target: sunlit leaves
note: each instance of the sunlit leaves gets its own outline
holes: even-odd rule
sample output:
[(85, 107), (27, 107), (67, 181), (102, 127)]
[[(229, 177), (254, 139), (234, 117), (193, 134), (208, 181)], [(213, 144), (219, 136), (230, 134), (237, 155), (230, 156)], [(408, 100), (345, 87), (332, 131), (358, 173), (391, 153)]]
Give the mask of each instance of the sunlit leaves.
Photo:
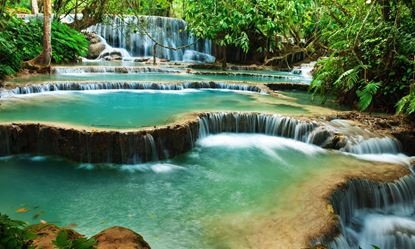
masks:
[[(259, 51), (273, 51), (279, 48), (281, 44), (277, 42), (278, 36), (282, 36), (288, 38), (294, 33), (299, 35), (299, 39), (303, 38), (304, 33), (307, 29), (305, 25), (312, 25), (313, 14), (313, 0), (304, 0), (298, 1), (290, 0), (286, 1), (278, 0), (251, 0), (247, 1), (237, 0), (189, 0), (187, 3), (186, 19), (189, 23), (191, 28), (196, 35), (203, 38), (214, 39), (217, 44), (222, 45), (230, 45), (242, 48), (246, 53), (250, 48)], [(263, 47), (259, 47), (252, 48), (253, 41)]]

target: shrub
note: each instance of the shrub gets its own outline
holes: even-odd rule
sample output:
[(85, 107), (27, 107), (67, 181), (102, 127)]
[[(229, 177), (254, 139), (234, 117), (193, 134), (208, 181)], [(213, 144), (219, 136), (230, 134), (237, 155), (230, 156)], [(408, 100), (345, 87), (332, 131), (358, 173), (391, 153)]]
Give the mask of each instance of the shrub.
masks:
[[(33, 20), (27, 23), (20, 19), (9, 15), (4, 15), (0, 17), (0, 54), (2, 55), (0, 59), (0, 78), (4, 78), (4, 76), (13, 74), (19, 70), (22, 61), (26, 61), (34, 58), (41, 53), (42, 49), (43, 25), (41, 20)], [(74, 62), (78, 56), (85, 56), (88, 49), (88, 41), (81, 33), (64, 24), (54, 21), (52, 24), (52, 63), (65, 63)]]
[(53, 242), (54, 245), (59, 249), (93, 249), (96, 243), (96, 240), (92, 238), (90, 239), (83, 238), (79, 238), (71, 240), (68, 235), (68, 232), (65, 230), (61, 230), (58, 234), (56, 238)]
[(0, 78), (5, 75), (11, 75), (16, 73), (20, 68), (21, 62), (22, 60), (19, 53), (17, 52), (17, 48), (15, 47), (13, 43), (10, 43), (2, 37), (0, 35), (0, 54), (2, 55), (0, 58)]
[(34, 235), (24, 230), (25, 224), (24, 222), (10, 219), (8, 216), (0, 214), (0, 235), (1, 233), (0, 242), (0, 248), (9, 249), (23, 249), (28, 247), (26, 241), (34, 238)]

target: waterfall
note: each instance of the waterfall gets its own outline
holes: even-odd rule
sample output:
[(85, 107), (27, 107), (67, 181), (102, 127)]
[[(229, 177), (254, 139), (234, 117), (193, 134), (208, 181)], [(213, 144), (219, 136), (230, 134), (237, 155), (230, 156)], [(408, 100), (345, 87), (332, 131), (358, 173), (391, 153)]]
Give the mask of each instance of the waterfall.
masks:
[(207, 113), (199, 118), (199, 137), (205, 137), (210, 134), (214, 134), (222, 132), (231, 132), (260, 133), (268, 135), (285, 137), (320, 146), (329, 149), (334, 149), (355, 154), (397, 154), (400, 150), (400, 146), (398, 141), (391, 137), (380, 137), (368, 131), (339, 120), (335, 120), (328, 123), (319, 123), (308, 121), (304, 121), (292, 118), (269, 114), (251, 113)]
[(314, 61), (309, 63), (304, 63), (299, 66), (295, 66), (292, 71), (293, 74), (301, 75), (304, 77), (308, 78), (312, 78), (312, 72), (316, 64), (316, 62)]
[(415, 175), (413, 174), (391, 183), (378, 183), (365, 180), (354, 180), (348, 183), (345, 189), (339, 189), (333, 195), (331, 200), (335, 212), (339, 215), (340, 221), (339, 227), (340, 233), (336, 238), (320, 242), (332, 249), (347, 249), (352, 248), (373, 249), (372, 245), (376, 245), (383, 249), (391, 249), (404, 248), (406, 249), (415, 248), (415, 190)]
[(359, 142), (355, 144), (353, 144), (349, 142), (343, 150), (347, 152), (348, 152), (356, 154), (382, 154), (386, 153), (393, 154), (397, 154), (399, 151), (399, 144), (396, 139), (395, 139), (388, 137), (384, 137), (380, 138), (375, 138), (363, 139)]
[(296, 119), (277, 115), (254, 113), (207, 113), (199, 117), (199, 138), (205, 137), (211, 134), (215, 134), (223, 132), (246, 133), (260, 133), (268, 135), (286, 137), (305, 142), (308, 140), (308, 136), (313, 129), (317, 127), (317, 124), (309, 121), (300, 121)]
[(136, 82), (124, 82), (126, 81), (116, 82), (113, 81), (109, 82), (85, 83), (68, 82), (52, 83), (37, 84), (17, 87), (9, 90), (0, 91), (0, 97), (4, 98), (16, 95), (30, 94), (47, 92), (58, 91), (73, 91), (96, 90), (117, 90), (121, 89), (130, 90), (141, 90), (145, 89), (152, 90), (173, 90), (196, 89), (222, 89), (263, 93), (268, 93), (267, 88), (261, 88), (263, 87), (247, 84), (234, 84), (211, 82), (195, 82), (173, 83), (158, 83)]
[(109, 45), (116, 48), (122, 48), (128, 51), (131, 56), (138, 57), (149, 57), (153, 56), (153, 46), (154, 42), (149, 38), (141, 28), (143, 28), (157, 41), (166, 46), (177, 48), (183, 46), (190, 45), (189, 47), (175, 51), (158, 47), (156, 57), (167, 59), (173, 61), (183, 61), (185, 52), (187, 54), (186, 59), (198, 60), (201, 61), (214, 59), (211, 55), (212, 46), (210, 40), (198, 40), (188, 31), (187, 24), (184, 20), (173, 18), (154, 16), (126, 16), (124, 17), (107, 17), (105, 22), (89, 27), (87, 31), (96, 33), (100, 36), (104, 38)]
[[(159, 160), (160, 157), (159, 156), (158, 150), (157, 150), (155, 141), (152, 135), (151, 134), (147, 134), (144, 136), (145, 140), (145, 145), (147, 153), (147, 154), (151, 155), (151, 160), (153, 161), (155, 161)], [(149, 150), (150, 152), (150, 153), (148, 152)]]
[(122, 66), (54, 66), (51, 71), (55, 74), (74, 74), (97, 73), (170, 73), (175, 74), (184, 72), (182, 70), (170, 68), (146, 67), (138, 66), (130, 66), (126, 67)]

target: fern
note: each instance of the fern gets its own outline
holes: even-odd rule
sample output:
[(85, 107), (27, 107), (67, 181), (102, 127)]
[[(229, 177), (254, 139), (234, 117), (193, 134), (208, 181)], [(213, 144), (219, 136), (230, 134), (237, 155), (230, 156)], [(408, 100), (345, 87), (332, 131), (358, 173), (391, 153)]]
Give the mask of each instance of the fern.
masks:
[(415, 91), (413, 88), (410, 93), (402, 98), (396, 105), (398, 114), (399, 113), (402, 113), (411, 114), (415, 113)]
[(381, 85), (381, 83), (375, 82), (370, 82), (362, 89), (364, 90), (359, 90), (358, 89), (357, 94), (359, 98), (359, 109), (362, 111), (366, 110), (370, 105), (372, 103), (373, 97), (377, 93), (379, 88)]

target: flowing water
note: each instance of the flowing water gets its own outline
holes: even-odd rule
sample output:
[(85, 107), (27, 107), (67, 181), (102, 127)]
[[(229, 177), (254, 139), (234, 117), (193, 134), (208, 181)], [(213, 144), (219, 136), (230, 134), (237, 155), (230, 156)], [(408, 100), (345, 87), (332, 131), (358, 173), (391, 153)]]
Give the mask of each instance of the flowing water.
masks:
[(122, 48), (128, 51), (131, 56), (140, 57), (149, 57), (153, 56), (153, 42), (152, 38), (164, 46), (175, 48), (186, 46), (185, 48), (177, 50), (171, 50), (158, 47), (156, 53), (157, 57), (175, 61), (199, 61), (202, 54), (206, 57), (210, 58), (212, 48), (211, 41), (207, 40), (199, 40), (189, 33), (187, 29), (187, 24), (184, 20), (172, 18), (153, 16), (126, 16), (124, 17), (108, 17), (105, 22), (89, 27), (88, 31), (96, 33), (105, 39), (110, 46), (118, 48)]
[[(225, 133), (206, 137), (198, 141), (196, 147), (191, 151), (171, 160), (137, 165), (104, 165), (78, 164), (60, 159), (37, 156), (19, 156), (0, 158), (0, 210), (16, 218), (35, 223), (42, 219), (59, 225), (76, 227), (79, 232), (91, 235), (110, 226), (119, 225), (128, 227), (142, 234), (153, 248), (223, 248), (226, 244), (212, 235), (218, 233), (225, 235), (231, 232), (227, 229), (225, 217), (231, 215), (261, 214), (271, 210), (283, 215), (288, 211), (278, 211), (279, 204), (284, 203), (284, 192), (293, 187), (329, 170), (334, 171), (343, 164), (357, 166), (365, 163), (351, 156), (326, 151), (318, 147), (288, 139), (254, 134), (229, 134)], [(293, 211), (302, 205), (296, 201), (290, 202)], [(26, 208), (29, 212), (21, 213), (15, 212), (20, 208)], [(241, 219), (232, 221), (233, 225), (245, 222)], [(238, 237), (232, 237), (227, 240), (242, 240)], [(292, 198), (299, 193), (291, 192)], [(274, 198), (279, 195), (283, 198)]]
[(37, 94), (16, 95), (5, 100), (0, 106), (0, 121), (6, 122), (15, 121), (37, 121), (56, 122), (93, 127), (120, 128), (136, 128), (146, 126), (162, 125), (172, 122), (185, 113), (208, 111), (248, 111), (267, 112), (283, 114), (306, 114), (312, 112), (312, 109), (305, 108), (295, 102), (262, 94), (238, 91), (218, 90), (201, 90), (187, 89), (185, 90), (166, 91), (160, 90), (117, 90), (71, 91), (49, 92)]
[(106, 72), (98, 73), (85, 73), (83, 67), (64, 69), (70, 73), (67, 73), (45, 75), (41, 74), (28, 77), (17, 77), (7, 82), (10, 84), (15, 84), (31, 82), (36, 83), (36, 82), (53, 81), (70, 81), (74, 82), (91, 81), (129, 81), (152, 82), (161, 82), (184, 81), (188, 82), (193, 81), (213, 81), (220, 82), (233, 81), (257, 83), (273, 83), (277, 82), (300, 83), (308, 84), (310, 81), (306, 78), (301, 77), (286, 73), (281, 72), (280, 74), (276, 73), (271, 74), (267, 73), (262, 74), (260, 73), (251, 73), (247, 75), (237, 73), (229, 75), (190, 74), (185, 72), (175, 73), (156, 72), (142, 73), (104, 73)]

